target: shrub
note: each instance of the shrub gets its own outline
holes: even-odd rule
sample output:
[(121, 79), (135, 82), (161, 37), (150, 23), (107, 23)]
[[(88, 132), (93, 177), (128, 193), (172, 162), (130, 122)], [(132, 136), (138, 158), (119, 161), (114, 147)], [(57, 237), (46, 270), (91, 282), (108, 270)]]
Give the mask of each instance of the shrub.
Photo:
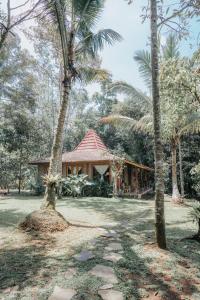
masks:
[(198, 227), (198, 231), (196, 235), (194, 236), (200, 240), (200, 202), (196, 201), (193, 206), (190, 215), (192, 218), (193, 222), (195, 222), (196, 223)]
[(84, 187), (83, 191), (83, 195), (86, 196), (103, 197), (109, 197), (109, 195), (111, 195), (113, 191), (113, 186), (108, 183), (107, 182), (98, 180), (99, 181), (94, 181), (92, 185)]
[(83, 195), (83, 190), (86, 186), (90, 186), (94, 183), (92, 183), (87, 180), (88, 175), (80, 174), (82, 175), (70, 175), (62, 180), (62, 194), (65, 196), (71, 196), (75, 197)]

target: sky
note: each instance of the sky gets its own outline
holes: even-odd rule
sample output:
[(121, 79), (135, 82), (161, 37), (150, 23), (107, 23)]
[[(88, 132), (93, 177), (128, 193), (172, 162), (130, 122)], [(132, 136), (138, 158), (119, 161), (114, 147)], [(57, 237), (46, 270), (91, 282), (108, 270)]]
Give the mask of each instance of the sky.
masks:
[[(105, 4), (105, 8), (99, 21), (96, 29), (110, 28), (116, 31), (122, 35), (124, 41), (115, 43), (113, 46), (106, 46), (100, 55), (102, 59), (102, 67), (111, 72), (114, 80), (124, 80), (141, 90), (146, 91), (146, 88), (144, 82), (139, 73), (137, 63), (133, 60), (134, 53), (138, 50), (146, 49), (149, 50), (148, 44), (150, 32), (149, 29), (150, 27), (148, 19), (143, 25), (141, 15), (142, 11), (142, 7), (146, 4), (147, 0), (135, 0), (133, 4), (129, 5), (126, 3), (129, 1), (121, 0), (106, 0)], [(182, 54), (186, 56), (190, 56), (196, 45), (197, 37), (199, 33), (198, 24), (196, 21), (191, 21), (190, 28), (192, 33), (191, 36), (190, 41), (182, 41), (180, 49)], [(21, 33), (22, 42), (22, 46), (32, 51), (32, 49), (30, 42), (26, 40)], [(93, 85), (88, 88), (89, 93), (93, 93), (98, 88), (97, 85)], [(11, 5), (16, 6), (24, 0), (11, 0)], [(2, 0), (2, 5), (4, 8), (7, 0)], [(164, 33), (161, 41), (165, 41), (166, 37)], [(172, 1), (173, 0), (166, 0), (165, 3)], [(23, 26), (28, 26), (25, 22)], [(193, 48), (189, 47), (192, 43)]]

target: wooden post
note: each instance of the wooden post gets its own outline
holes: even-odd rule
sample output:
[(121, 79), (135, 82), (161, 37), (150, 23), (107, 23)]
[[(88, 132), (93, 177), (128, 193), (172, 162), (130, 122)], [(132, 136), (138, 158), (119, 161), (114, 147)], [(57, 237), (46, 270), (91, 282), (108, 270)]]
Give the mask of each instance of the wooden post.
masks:
[(71, 165), (71, 174), (74, 175), (74, 165)]
[(110, 162), (109, 167), (109, 182), (111, 185), (112, 181), (112, 166)]
[(68, 177), (68, 163), (66, 163), (66, 177)]
[(83, 166), (83, 173), (87, 175), (87, 165), (85, 163)]
[(136, 182), (136, 192), (138, 195), (139, 190), (139, 186), (138, 177), (138, 170), (136, 167), (136, 174), (135, 178)]
[(62, 176), (65, 177), (66, 177), (66, 163), (63, 163), (62, 166)]
[(88, 168), (89, 166), (88, 171), (88, 175), (90, 179), (93, 179), (93, 173), (92, 166), (90, 163), (89, 165)]

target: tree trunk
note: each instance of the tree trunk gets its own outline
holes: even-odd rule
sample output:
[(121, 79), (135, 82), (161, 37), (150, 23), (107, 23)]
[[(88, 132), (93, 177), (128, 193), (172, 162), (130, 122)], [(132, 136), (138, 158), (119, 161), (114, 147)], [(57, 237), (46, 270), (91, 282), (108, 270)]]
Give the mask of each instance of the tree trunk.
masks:
[(155, 217), (156, 237), (158, 248), (166, 249), (165, 221), (164, 212), (164, 185), (163, 162), (163, 149), (161, 139), (161, 121), (160, 104), (159, 85), (158, 81), (159, 79), (158, 50), (157, 27), (157, 0), (151, 0), (151, 55), (152, 77), (152, 88), (153, 110), (154, 137), (155, 157)]
[(178, 188), (177, 177), (177, 153), (176, 148), (177, 144), (175, 140), (172, 140), (171, 145), (172, 164), (172, 201), (176, 203), (181, 203), (182, 201), (180, 193)]
[[(59, 155), (57, 169), (57, 174), (59, 174), (61, 178), (62, 176), (62, 153), (63, 141), (62, 141), (60, 146), (60, 150)], [(57, 187), (57, 195), (58, 199), (62, 199), (62, 182), (60, 182)]]
[(178, 142), (179, 148), (179, 161), (180, 173), (180, 177), (181, 193), (181, 197), (184, 198), (184, 178), (183, 171), (182, 156), (182, 152), (181, 141), (179, 138), (179, 144)]
[[(69, 98), (69, 94), (71, 90), (71, 77), (67, 77), (65, 74), (65, 78), (63, 84), (63, 97), (59, 113), (58, 122), (54, 137), (54, 143), (53, 141), (52, 151), (49, 168), (48, 173), (48, 177), (53, 176), (57, 174), (60, 151), (62, 143), (63, 133), (65, 120), (68, 104)], [(56, 185), (54, 182), (54, 184), (47, 182), (47, 184), (44, 199), (41, 208), (44, 209), (51, 209), (55, 210), (56, 195), (55, 190)]]
[(197, 236), (200, 241), (200, 220), (199, 218), (198, 225), (198, 229)]
[[(60, 61), (59, 72), (59, 92), (60, 106), (62, 102), (63, 83), (62, 85), (63, 71), (62, 64)], [(57, 168), (57, 172), (62, 178), (62, 158), (63, 142), (63, 138), (60, 147), (59, 159)], [(62, 182), (60, 182), (57, 188), (57, 195), (58, 199), (62, 199)], [(68, 113), (70, 102), (69, 104), (70, 99), (68, 99), (68, 102), (66, 114), (66, 122), (68, 122)], [(65, 130), (65, 125), (64, 128), (63, 130)]]
[(1, 35), (0, 44), (0, 52), (3, 47), (6, 39), (8, 35), (8, 31), (7, 30)]
[(21, 167), (21, 160), (20, 162), (19, 169), (19, 173), (18, 186), (18, 194), (21, 194), (21, 185), (22, 174), (21, 170), (22, 172)]

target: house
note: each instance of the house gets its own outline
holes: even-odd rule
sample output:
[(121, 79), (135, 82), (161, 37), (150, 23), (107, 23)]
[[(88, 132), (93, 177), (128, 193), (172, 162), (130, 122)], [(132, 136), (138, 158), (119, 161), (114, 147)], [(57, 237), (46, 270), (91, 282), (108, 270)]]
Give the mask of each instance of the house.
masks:
[[(147, 166), (129, 160), (123, 159), (111, 153), (110, 152), (101, 139), (94, 130), (90, 129), (86, 134), (82, 141), (79, 144), (73, 151), (63, 153), (62, 158), (62, 174), (64, 177), (72, 174), (87, 174), (90, 180), (103, 180), (112, 184), (114, 181), (117, 190), (122, 192), (125, 194), (140, 195), (147, 192), (152, 189), (153, 169)], [(32, 161), (30, 164), (38, 166), (38, 171), (39, 177), (48, 173), (49, 157), (48, 159)]]

